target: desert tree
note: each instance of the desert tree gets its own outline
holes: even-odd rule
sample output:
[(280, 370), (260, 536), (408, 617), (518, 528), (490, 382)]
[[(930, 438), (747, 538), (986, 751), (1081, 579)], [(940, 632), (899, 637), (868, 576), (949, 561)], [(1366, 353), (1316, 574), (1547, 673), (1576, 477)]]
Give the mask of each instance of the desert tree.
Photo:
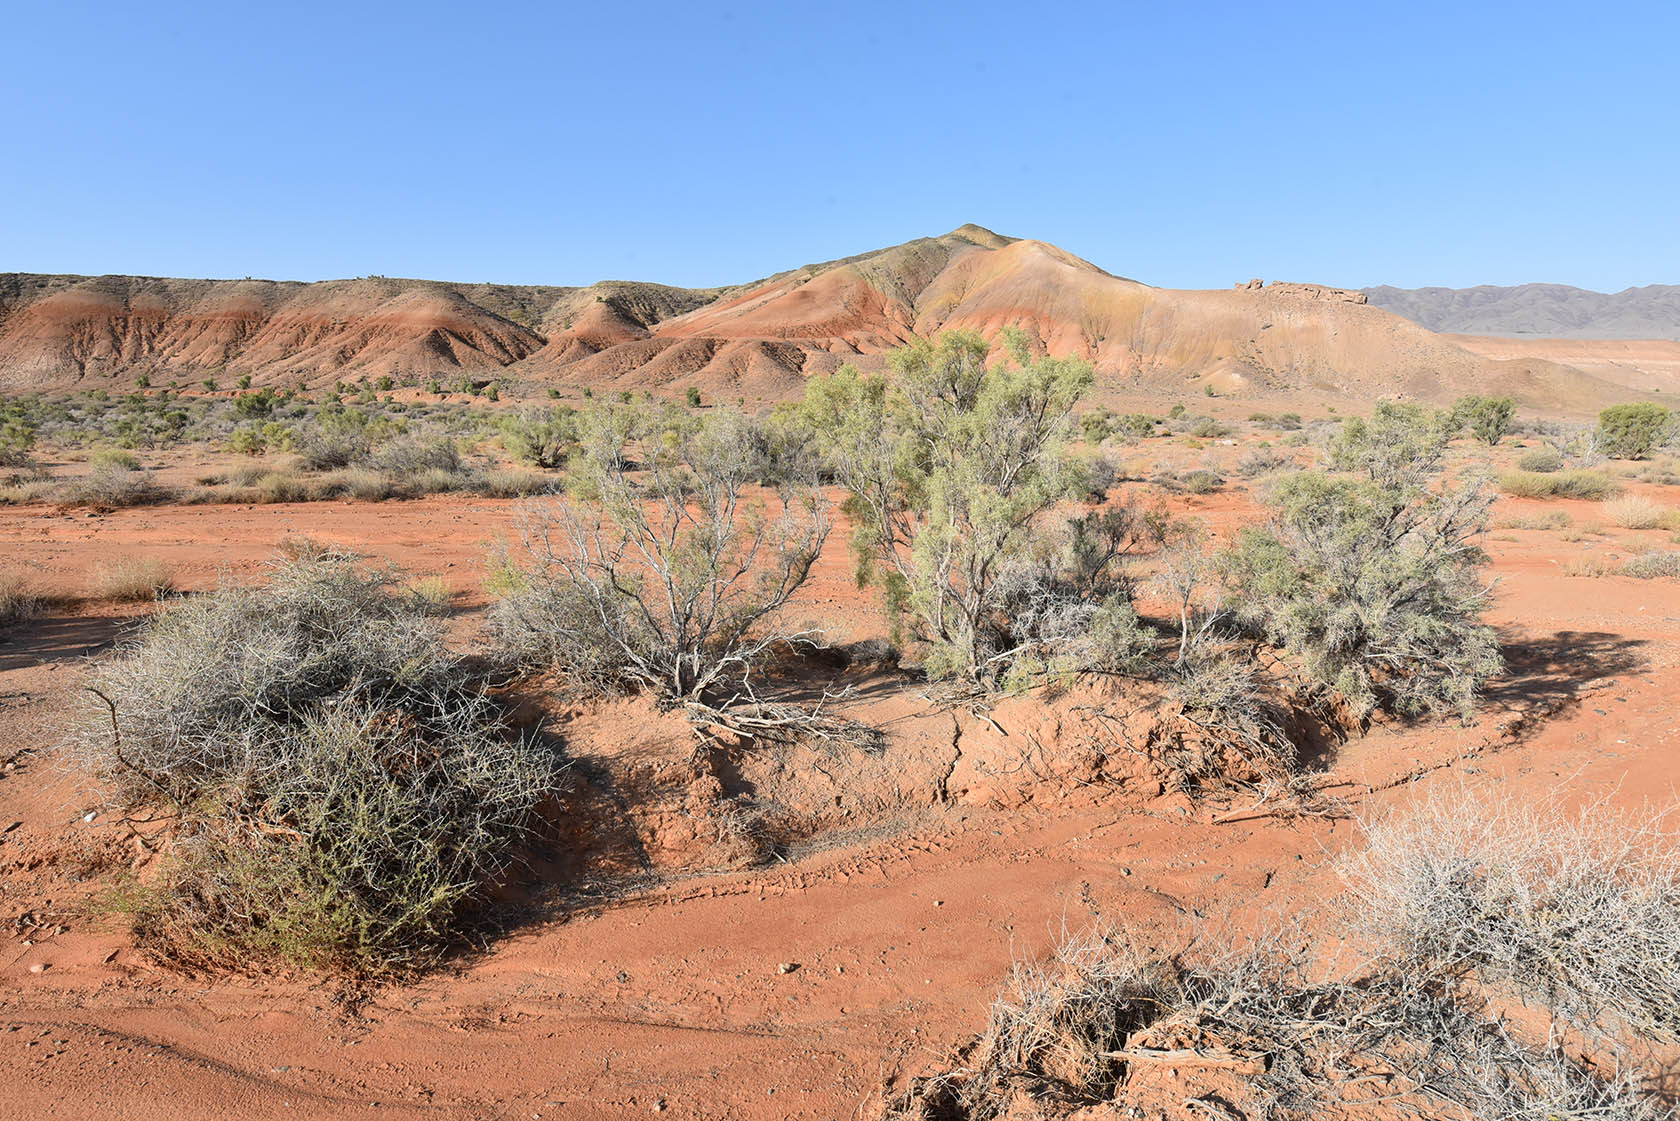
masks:
[[(1092, 368), (1083, 361), (1032, 356), (1021, 333), (1006, 332), (1007, 363), (988, 364), (989, 344), (975, 333), (956, 331), (894, 351), (891, 377), (868, 376), (848, 367), (810, 384), (800, 412), (835, 478), (846, 488), (860, 583), (879, 582), (894, 619), (908, 618), (927, 647), (924, 666), (931, 677), (953, 677), (987, 689), (1038, 668), (1068, 634), (1096, 627), (1127, 644), (1135, 624), (1125, 581), (1117, 576), (1135, 536), (1129, 520), (1118, 514), (1068, 526), (1056, 549), (1044, 523), (1053, 507), (1085, 490), (1080, 468), (1068, 450), (1075, 406), (1093, 385)], [(1092, 555), (1103, 558), (1096, 570), (1088, 567)]]

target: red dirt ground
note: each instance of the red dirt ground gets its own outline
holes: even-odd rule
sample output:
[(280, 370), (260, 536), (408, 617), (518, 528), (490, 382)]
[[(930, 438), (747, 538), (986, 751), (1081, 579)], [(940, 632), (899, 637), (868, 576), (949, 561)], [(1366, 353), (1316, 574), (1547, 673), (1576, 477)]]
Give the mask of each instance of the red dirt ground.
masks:
[[(577, 803), (581, 821), (609, 821), (602, 807), (619, 794), (614, 830), (551, 882), (532, 920), (453, 967), (346, 1007), (331, 984), (301, 980), (189, 977), (144, 959), (119, 921), (84, 914), (101, 878), (133, 856), (123, 830), (108, 823), (94, 794), (46, 752), (79, 709), (87, 666), (139, 610), (89, 603), (56, 609), (0, 639), (0, 1046), (0, 1116), (162, 1119), (302, 1117), (601, 1118), (656, 1111), (679, 1118), (847, 1118), (866, 1110), (885, 1077), (919, 1071), (983, 1026), (987, 1005), (1012, 959), (1046, 952), (1062, 930), (1105, 919), (1169, 938), (1191, 926), (1251, 928), (1335, 891), (1334, 856), (1359, 836), (1356, 822), (1233, 815), (1234, 806), (1192, 805), (1129, 779), (1092, 783), (1055, 751), (1075, 738), (1074, 698), (1008, 700), (992, 713), (999, 730), (940, 710), (910, 681), (864, 676), (857, 714), (887, 725), (888, 753), (878, 764), (798, 753), (781, 762), (743, 756), (721, 786), (752, 785), (806, 814), (806, 830), (764, 865), (746, 866), (696, 822), (691, 735), (637, 700), (556, 713), (571, 752), (605, 778)], [(1491, 796), (1673, 802), (1680, 777), (1680, 591), (1673, 582), (1564, 576), (1562, 566), (1581, 550), (1604, 556), (1666, 546), (1666, 532), (1610, 529), (1572, 544), (1557, 530), (1501, 528), (1499, 523), (1562, 508), (1582, 527), (1600, 517), (1594, 504), (1500, 500), (1489, 545), (1501, 585), (1495, 613), (1511, 664), (1475, 725), (1381, 726), (1337, 750), (1326, 778), (1363, 813), (1400, 803), (1440, 784), (1467, 784)], [(94, 563), (126, 553), (165, 557), (187, 590), (254, 578), (280, 538), (300, 532), (386, 557), (420, 574), (442, 573), (459, 594), (461, 634), (472, 633), (487, 547), (510, 530), (517, 503), (442, 497), (406, 503), (134, 509), (99, 515), (42, 508), (0, 509), (0, 560), (33, 570), (44, 590), (76, 594)], [(873, 602), (853, 587), (839, 533), (796, 610), (855, 638), (881, 633)], [(1252, 496), (1239, 486), (1203, 499), (1172, 498), (1219, 530), (1256, 516)], [(926, 777), (943, 769), (952, 781), (943, 801)], [(1675, 487), (1633, 489), (1673, 505)], [(838, 809), (814, 811), (833, 792)]]

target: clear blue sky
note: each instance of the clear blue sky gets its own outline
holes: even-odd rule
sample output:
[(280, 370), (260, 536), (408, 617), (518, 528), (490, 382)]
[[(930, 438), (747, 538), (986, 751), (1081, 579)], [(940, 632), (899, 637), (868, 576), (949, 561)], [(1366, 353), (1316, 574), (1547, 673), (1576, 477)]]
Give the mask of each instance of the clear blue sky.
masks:
[(1253, 275), (1359, 286), (1555, 281), (1608, 290), (1680, 278), (1680, 6), (1671, 2), (1074, 4), (896, 3), (338, 4), (14, 3), (0, 28), (0, 270), (311, 279), (369, 274), (563, 285), (626, 277), (689, 285), (730, 283), (973, 223), (1051, 241), (1118, 273), (1169, 287), (1225, 286)]

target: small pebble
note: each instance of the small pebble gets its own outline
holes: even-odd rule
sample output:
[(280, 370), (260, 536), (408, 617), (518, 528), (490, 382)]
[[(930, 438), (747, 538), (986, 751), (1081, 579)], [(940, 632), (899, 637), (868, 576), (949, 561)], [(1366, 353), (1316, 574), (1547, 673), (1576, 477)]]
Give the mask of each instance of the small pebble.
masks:
[(777, 967), (780, 974), (788, 974), (797, 970), (800, 967), (798, 962), (783, 962)]
[(39, 974), (44, 972), (49, 967), (44, 963), (34, 963), (29, 968), (29, 972), (32, 974)]

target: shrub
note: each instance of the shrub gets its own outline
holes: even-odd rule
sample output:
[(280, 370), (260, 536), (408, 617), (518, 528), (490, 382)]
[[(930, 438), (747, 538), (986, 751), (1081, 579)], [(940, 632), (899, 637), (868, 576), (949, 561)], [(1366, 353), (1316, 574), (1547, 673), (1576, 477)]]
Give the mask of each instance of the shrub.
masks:
[(1663, 526), (1670, 509), (1644, 496), (1630, 495), (1607, 502), (1603, 508), (1605, 516), (1615, 525), (1628, 529), (1653, 529)]
[(21, 572), (0, 568), (0, 629), (33, 617), (39, 608), (42, 599), (34, 590), (28, 577)]
[(1404, 489), (1415, 485), (1418, 479), (1438, 470), (1450, 437), (1447, 418), (1440, 413), (1428, 414), (1417, 405), (1386, 403), (1377, 405), (1370, 420), (1350, 418), (1337, 429), (1327, 444), (1328, 463), (1334, 470), (1362, 474), (1374, 484), (1391, 489)]
[[(1121, 935), (1100, 931), (1063, 940), (1051, 962), (1017, 964), (991, 1009), (985, 1034), (962, 1049), (952, 1069), (915, 1079), (885, 1106), (888, 1121), (988, 1121), (1032, 1117), (1255, 1117), (1286, 1121), (1379, 1115), (1432, 1118), (1659, 1120), (1664, 1114), (1658, 1096), (1641, 1086), (1635, 1073), (1602, 1072), (1555, 1046), (1531, 1046), (1449, 978), (1382, 966), (1348, 977), (1309, 977), (1306, 955), (1273, 939), (1243, 949), (1203, 944), (1180, 954), (1152, 953)], [(1187, 1109), (1183, 1102), (1216, 1102), (1219, 1108)]]
[(686, 402), (689, 408), (699, 408), (701, 405), (701, 394), (697, 387), (691, 386), (686, 389)]
[(1228, 426), (1212, 418), (1203, 417), (1198, 418), (1190, 430), (1190, 435), (1199, 439), (1212, 439), (1230, 436), (1233, 430)]
[(140, 470), (141, 465), (138, 459), (129, 452), (113, 448), (101, 448), (94, 452), (88, 463), (94, 471), (111, 471), (134, 472)]
[(562, 467), (578, 443), (580, 436), (576, 411), (566, 406), (558, 406), (549, 410), (529, 411), (503, 421), (502, 434), (504, 447), (517, 459), (545, 469)]
[(159, 557), (122, 558), (99, 564), (93, 571), (90, 590), (96, 599), (137, 602), (156, 599), (174, 590), (173, 568)]
[(1649, 551), (1631, 558), (1625, 563), (1622, 569), (1623, 574), (1637, 579), (1680, 579), (1680, 552)]
[(485, 472), (474, 477), (471, 484), (476, 492), (492, 498), (517, 498), (554, 492), (556, 485), (556, 478), (538, 472), (513, 470), (494, 470)]
[(395, 587), (395, 573), (364, 567), (356, 556), (303, 545), (262, 588), (226, 588), (165, 611), (96, 676), (96, 689), (110, 706), (89, 720), (72, 744), (80, 760), (108, 783), (120, 805), (169, 808), (180, 815), (168, 872), (134, 899), (141, 939), (190, 963), (243, 966), (253, 961), (375, 975), (412, 969), (434, 960), (460, 932), (462, 917), (508, 867), (540, 803), (559, 786), (559, 763), (551, 748), (511, 733), (498, 704), (470, 684), (462, 666), (444, 647), (441, 628)]
[[(1024, 676), (1062, 661), (1054, 644), (1079, 619), (1101, 610), (1120, 619), (1131, 609), (1119, 567), (1135, 536), (1124, 512), (1102, 522), (1074, 525), (1069, 532), (1082, 539), (1094, 533), (1103, 542), (1099, 569), (1077, 574), (1037, 543), (1047, 537), (1042, 518), (1058, 502), (1078, 495), (1082, 480), (1067, 447), (1074, 407), (1093, 383), (1091, 367), (1080, 361), (1031, 357), (1018, 331), (1005, 336), (1013, 365), (986, 366), (989, 345), (975, 333), (954, 332), (893, 352), (891, 379), (866, 376), (849, 367), (810, 383), (800, 413), (835, 478), (847, 489), (859, 583), (879, 582), (897, 635), (907, 617), (926, 646), (925, 669), (932, 678), (955, 677), (982, 688), (1020, 684)], [(1046, 607), (1028, 627), (1014, 609), (1036, 595)]]
[(1302, 418), (1298, 413), (1286, 412), (1278, 415), (1275, 422), (1275, 427), (1280, 430), (1287, 431), (1296, 431), (1302, 427)]
[(1456, 400), (1449, 414), (1449, 426), (1455, 430), (1467, 427), (1476, 439), (1490, 446), (1496, 445), (1514, 428), (1515, 401), (1508, 397), (1493, 397), (1466, 395)]
[(1646, 1038), (1680, 1041), (1680, 838), (1659, 818), (1614, 813), (1594, 805), (1569, 818), (1554, 806), (1539, 810), (1508, 805), (1489, 808), (1483, 798), (1463, 792), (1429, 799), (1411, 814), (1368, 824), (1366, 849), (1343, 863), (1360, 929), (1407, 967), (1509, 987), (1523, 1002), (1537, 1001), (1585, 1030), (1605, 1029), (1607, 1019)]
[[(894, 1121), (994, 1121), (1007, 1117), (1267, 1117), (1279, 1121), (1374, 1116), (1655, 1121), (1671, 1113), (1661, 1072), (1665, 1055), (1648, 1047), (1680, 1039), (1680, 864), (1675, 835), (1657, 820), (1589, 811), (1573, 822), (1528, 811), (1483, 808), (1478, 797), (1431, 800), (1420, 813), (1372, 825), (1367, 849), (1342, 859), (1346, 890), (1326, 914), (1331, 930), (1309, 938), (1302, 927), (1234, 946), (1198, 930), (1189, 948), (1168, 954), (1101, 928), (1062, 940), (1051, 961), (1017, 963), (991, 1010), (984, 1035), (959, 1049), (952, 1068), (915, 1078), (885, 1106)], [(1314, 939), (1335, 945), (1358, 940), (1359, 965), (1312, 960)], [(1510, 997), (1533, 1009), (1519, 1018), (1500, 1015)], [(1188, 1110), (1184, 1102), (1217, 1102), (1218, 1109)]]
[(1673, 417), (1668, 409), (1653, 403), (1637, 403), (1611, 406), (1600, 413), (1597, 432), (1599, 446), (1603, 453), (1611, 458), (1630, 459), (1646, 459), (1672, 435)]
[(445, 436), (425, 433), (409, 433), (384, 442), (366, 457), (365, 464), (373, 470), (406, 477), (429, 471), (440, 471), (452, 474), (462, 471), (461, 459), (454, 441)]
[(777, 614), (808, 576), (830, 528), (825, 503), (813, 482), (785, 485), (772, 503), (748, 498), (747, 487), (765, 468), (751, 422), (733, 409), (719, 409), (701, 421), (676, 427), (636, 479), (618, 450), (577, 457), (581, 493), (590, 495), (528, 510), (523, 531), (527, 568), (493, 623), (505, 651), (519, 661), (536, 657), (596, 688), (611, 679), (649, 689), (669, 699), (718, 705), (744, 686), (747, 673), (773, 649), (802, 637), (776, 624)]
[(156, 504), (168, 501), (176, 494), (173, 489), (158, 484), (148, 473), (112, 464), (97, 467), (87, 475), (67, 482), (57, 491), (58, 500), (68, 505), (83, 505), (101, 508), (119, 508)]
[(1548, 474), (1527, 473), (1522, 471), (1500, 473), (1497, 484), (1502, 491), (1515, 497), (1539, 498), (1558, 497), (1594, 501), (1601, 501), (1616, 494), (1620, 488), (1614, 479), (1598, 471), (1574, 470)]
[(1549, 473), (1561, 470), (1564, 465), (1563, 455), (1554, 447), (1546, 446), (1526, 450), (1518, 459), (1517, 466), (1520, 471), (1533, 473)]
[[(1301, 473), (1282, 479), (1270, 499), (1274, 513), (1269, 527), (1245, 529), (1226, 558), (1237, 615), (1244, 623), (1299, 659), (1309, 678), (1343, 697), (1357, 716), (1366, 717), (1378, 706), (1408, 716), (1451, 708), (1467, 719), (1480, 686), (1502, 668), (1495, 632), (1480, 617), (1491, 592), (1478, 578), (1477, 567), (1485, 558), (1475, 539), (1485, 530), (1491, 495), (1478, 479), (1432, 491), (1424, 475), (1439, 453), (1435, 441), (1400, 437), (1387, 442), (1367, 479)], [(1407, 473), (1394, 449), (1410, 445), (1420, 456)]]
[(1236, 465), (1236, 474), (1245, 479), (1252, 479), (1277, 472), (1290, 464), (1289, 458), (1277, 452), (1263, 448), (1256, 448), (1249, 451), (1239, 458)]

